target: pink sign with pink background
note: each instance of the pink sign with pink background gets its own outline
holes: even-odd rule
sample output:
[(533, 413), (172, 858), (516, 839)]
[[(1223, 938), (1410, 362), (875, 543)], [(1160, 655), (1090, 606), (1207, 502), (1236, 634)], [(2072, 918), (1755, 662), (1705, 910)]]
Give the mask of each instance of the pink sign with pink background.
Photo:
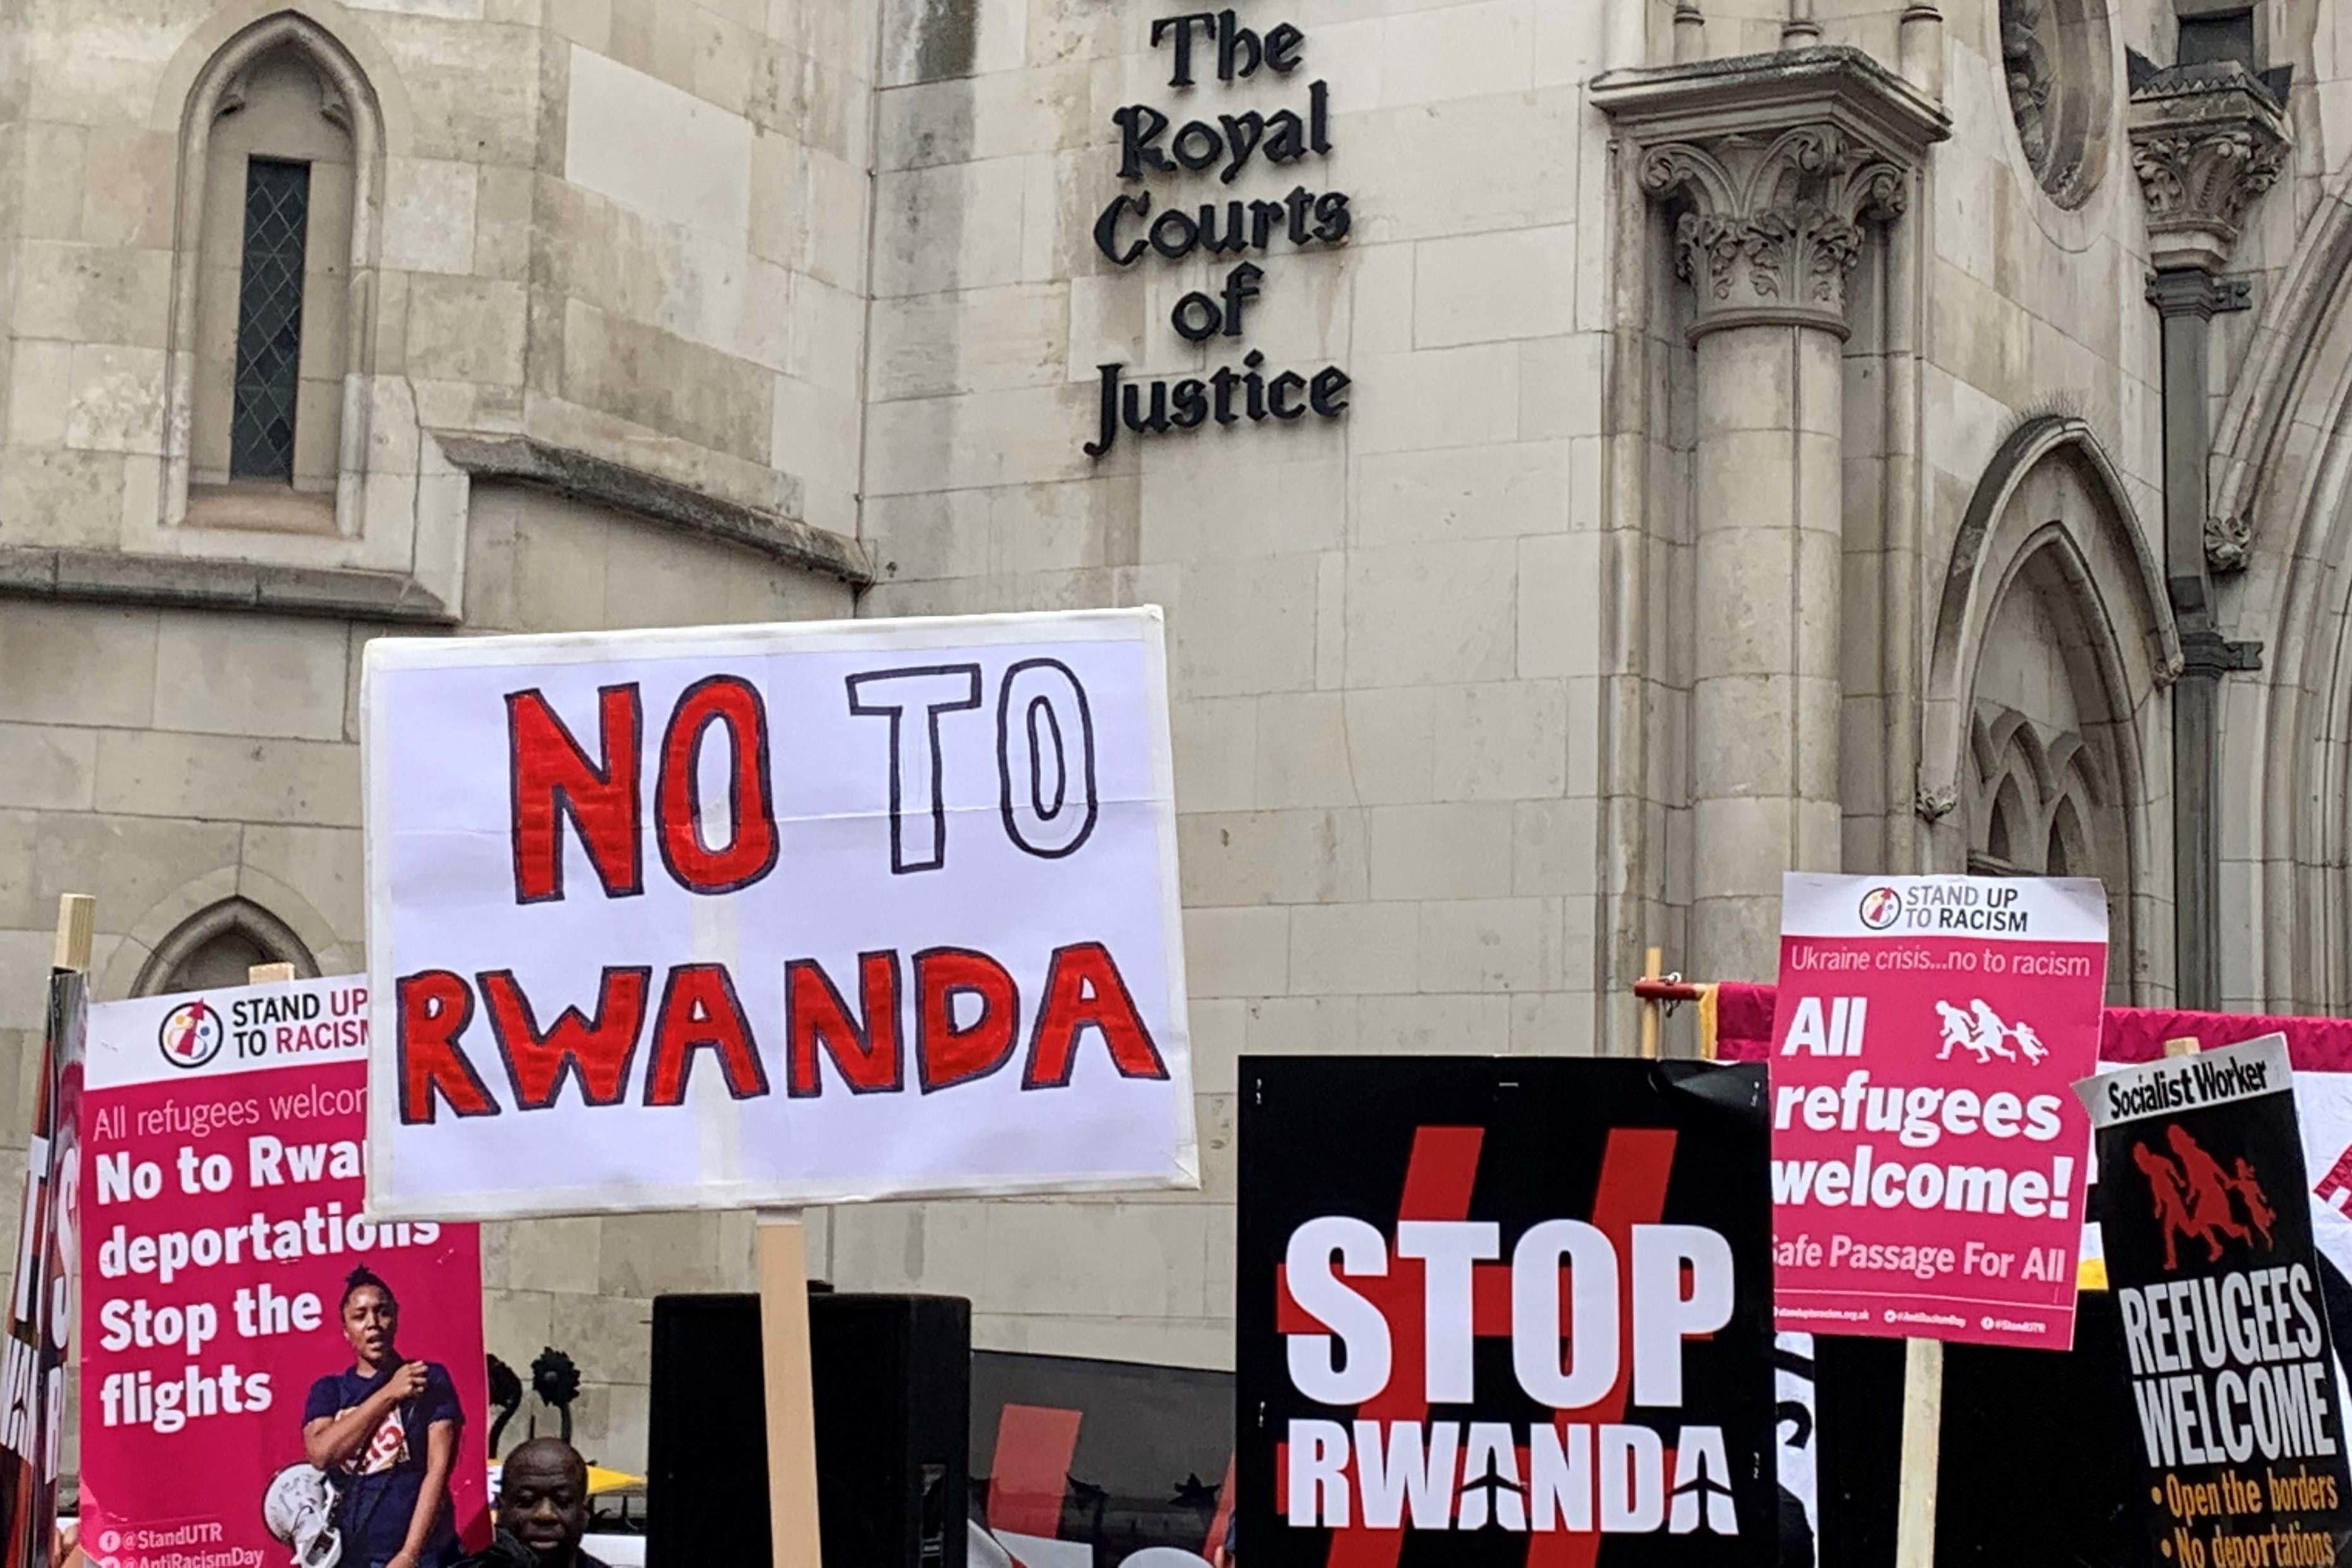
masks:
[(2095, 1070), (2107, 958), (2105, 898), (2097, 881), (1948, 877), (1868, 878), (1790, 873), (1784, 879), (1781, 959), (1770, 1062), (1778, 1327), (1784, 1331), (1927, 1339), (2060, 1350), (2070, 1348), (2091, 1136), (2087, 1117), (2069, 1086)]
[(91, 1008), (79, 1176), (80, 1544), (93, 1568), (240, 1568), (324, 1561), (331, 1540), (345, 1568), (398, 1559), (434, 1568), (488, 1543), (485, 1378), (478, 1231), (471, 1225), (371, 1223), (362, 1211), (369, 1014), (364, 979), (346, 977), (135, 1000)]

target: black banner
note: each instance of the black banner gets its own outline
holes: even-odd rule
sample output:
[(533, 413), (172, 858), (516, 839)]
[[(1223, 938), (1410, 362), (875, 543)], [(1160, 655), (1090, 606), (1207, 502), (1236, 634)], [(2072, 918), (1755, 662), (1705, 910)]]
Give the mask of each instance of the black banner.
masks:
[(2108, 1275), (2119, 1314), (2133, 1431), (2145, 1483), (2135, 1489), (2153, 1562), (2186, 1568), (2298, 1568), (2336, 1563), (2352, 1533), (2343, 1429), (2322, 1279), (2305, 1194), (2308, 1189), (2283, 1039), (2104, 1073), (2080, 1086), (2098, 1128), (2096, 1208)]
[(1589, 1568), (1639, 1562), (1646, 1568), (1765, 1568), (1779, 1541), (1767, 1131), (1761, 1068), (1564, 1059), (1257, 1058), (1242, 1063), (1237, 1267), (1238, 1560), (1249, 1568)]
[(1016, 1560), (1029, 1568), (1118, 1568), (1139, 1553), (1152, 1552), (1159, 1568), (1222, 1568), (1230, 1510), (1234, 1379), (1223, 1372), (1046, 1355), (979, 1351), (971, 1356), (971, 1568), (1001, 1568), (1000, 1558)]

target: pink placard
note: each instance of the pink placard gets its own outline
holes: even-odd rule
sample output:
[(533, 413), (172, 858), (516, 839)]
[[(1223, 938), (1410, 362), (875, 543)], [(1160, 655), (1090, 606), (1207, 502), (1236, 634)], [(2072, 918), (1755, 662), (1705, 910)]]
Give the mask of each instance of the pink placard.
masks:
[(2096, 881), (1953, 877), (1874, 878), (1790, 874), (1784, 881), (1781, 962), (1770, 1067), (1778, 1327), (1787, 1331), (1928, 1339), (2061, 1350), (2071, 1348), (2090, 1124), (2069, 1085), (2095, 1068), (2105, 987), (2106, 906)]
[[(459, 1540), (476, 1550), (488, 1543), (485, 1371), (478, 1229), (471, 1225), (373, 1224), (363, 1217), (367, 1016), (364, 981), (343, 978), (132, 1001), (92, 1008), (80, 1173), (80, 1541), (94, 1568), (162, 1568), (179, 1563), (248, 1568), (284, 1563), (316, 1529), (343, 1531), (342, 1563), (366, 1564), (390, 1477), (429, 1451), (427, 1431), (454, 1407), (459, 1419), (446, 1520)], [(395, 1361), (427, 1363), (428, 1392), (396, 1407), (354, 1453), (317, 1470), (341, 1505), (305, 1471), (305, 1411), (321, 1380), (343, 1378), (320, 1394), (335, 1404), (360, 1373), (340, 1315), (349, 1274), (364, 1265), (396, 1299)], [(457, 1548), (436, 1531), (424, 1563), (445, 1562)]]

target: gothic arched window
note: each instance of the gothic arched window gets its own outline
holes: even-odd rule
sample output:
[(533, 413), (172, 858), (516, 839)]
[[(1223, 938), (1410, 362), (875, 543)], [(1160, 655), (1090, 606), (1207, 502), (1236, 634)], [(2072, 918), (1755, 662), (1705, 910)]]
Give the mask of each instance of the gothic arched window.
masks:
[(246, 984), (252, 966), (275, 963), (291, 963), (299, 977), (315, 977), (319, 972), (315, 958), (289, 926), (261, 906), (243, 898), (229, 898), (205, 910), (182, 923), (159, 943), (132, 984), (134, 995), (169, 994)]
[(365, 437), (352, 390), (370, 367), (369, 288), (384, 138), (373, 87), (341, 44), (304, 16), (287, 11), (253, 25), (226, 45), (197, 76), (184, 115), (163, 521), (203, 526), (333, 533), (356, 504), (356, 465), (342, 454)]
[(191, 484), (283, 487), (301, 495), (331, 497), (337, 484), (343, 365), (341, 295), (349, 275), (352, 145), (337, 95), (300, 50), (286, 45), (256, 61), (226, 94), (209, 144), (200, 280)]

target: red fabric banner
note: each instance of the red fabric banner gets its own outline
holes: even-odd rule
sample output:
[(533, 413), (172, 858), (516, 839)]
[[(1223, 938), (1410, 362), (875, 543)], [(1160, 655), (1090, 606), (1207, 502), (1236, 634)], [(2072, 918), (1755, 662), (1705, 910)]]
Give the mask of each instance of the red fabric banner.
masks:
[[(2292, 1065), (2297, 1071), (2352, 1071), (2352, 1019), (2290, 1017), (2109, 1006), (2103, 1014), (2100, 1061), (2132, 1064), (2161, 1058), (2165, 1040), (2192, 1037), (2207, 1050), (2241, 1043), (2274, 1031), (2287, 1037)], [(1775, 986), (1725, 982), (1716, 988), (1717, 1058), (1725, 1061), (1766, 1060), (1773, 1034)]]

